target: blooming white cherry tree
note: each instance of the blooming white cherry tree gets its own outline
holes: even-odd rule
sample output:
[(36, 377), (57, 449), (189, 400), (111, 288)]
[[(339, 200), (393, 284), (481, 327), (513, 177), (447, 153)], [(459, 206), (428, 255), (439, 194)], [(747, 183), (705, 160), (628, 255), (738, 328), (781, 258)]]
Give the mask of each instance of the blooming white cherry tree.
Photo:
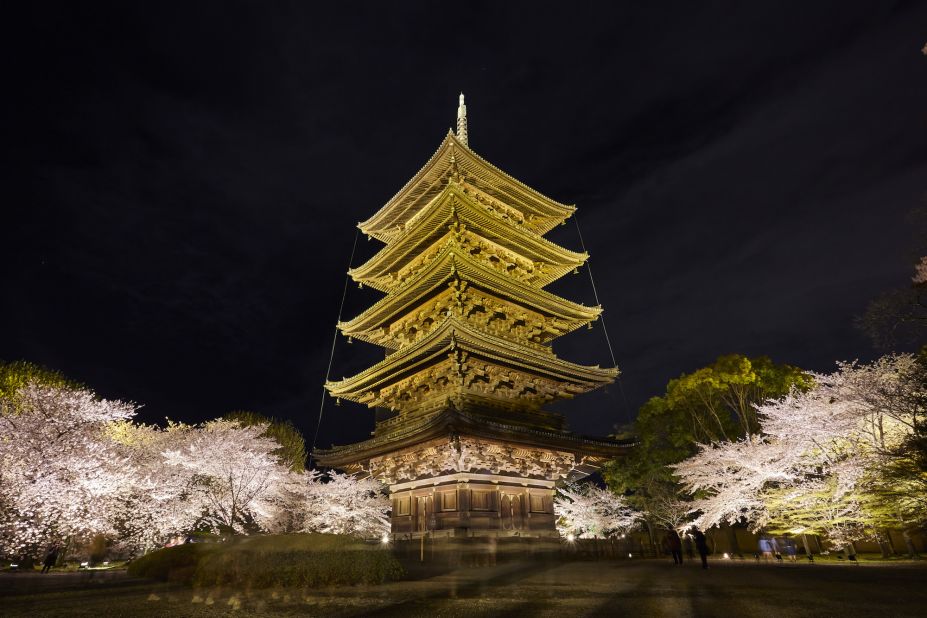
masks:
[(295, 501), (301, 478), (279, 462), (274, 453), (280, 444), (261, 436), (264, 426), (242, 427), (235, 422), (215, 421), (198, 426), (170, 422), (165, 429), (133, 423), (135, 405), (102, 399), (87, 389), (73, 386), (29, 384), (4, 395), (0, 404), (0, 553), (13, 556), (40, 553), (48, 543), (71, 539), (77, 542), (102, 533), (127, 549), (138, 551), (161, 545), (168, 537), (203, 526), (238, 532), (248, 529), (277, 530)]
[(267, 530), (274, 528), (279, 520), (281, 510), (288, 504), (289, 492), (294, 489), (298, 478), (279, 462), (274, 452), (280, 447), (274, 440), (260, 436), (266, 428), (262, 425), (243, 427), (236, 421), (216, 420), (197, 426), (176, 426), (171, 448), (161, 451), (165, 465), (176, 470), (186, 471), (186, 481), (180, 481), (195, 503), (198, 499), (204, 510), (203, 521), (214, 528), (234, 532), (245, 532), (250, 525)]
[(762, 491), (771, 484), (790, 484), (795, 478), (794, 465), (795, 453), (779, 444), (772, 444), (760, 437), (749, 437), (736, 442), (722, 442), (711, 445), (701, 445), (697, 454), (672, 467), (689, 493), (698, 496), (690, 506), (690, 510), (698, 516), (690, 523), (703, 530), (722, 523), (736, 524), (745, 519), (758, 527), (765, 525), (769, 518)]
[(383, 491), (383, 485), (372, 477), (362, 478), (342, 473), (330, 472), (324, 476), (315, 470), (306, 474), (301, 508), (304, 516), (302, 531), (350, 535), (365, 538), (378, 538), (390, 532), (390, 501)]
[(673, 467), (686, 489), (696, 495), (691, 511), (698, 514), (695, 524), (705, 528), (725, 521), (733, 523), (744, 517), (756, 528), (766, 526), (821, 533), (840, 545), (873, 533), (879, 527), (898, 524), (898, 512), (921, 510), (920, 518), (927, 517), (922, 502), (917, 500), (927, 487), (921, 473), (897, 479), (887, 492), (884, 471), (897, 460), (906, 457), (905, 444), (923, 422), (927, 397), (923, 368), (912, 355), (889, 355), (869, 364), (841, 363), (833, 374), (814, 374), (814, 387), (806, 391), (793, 390), (787, 397), (757, 406), (763, 437), (703, 446), (696, 455)]
[(129, 419), (135, 414), (134, 404), (100, 399), (87, 389), (30, 384), (16, 392), (16, 397), (5, 402), (0, 420), (0, 551), (9, 555), (28, 549), (34, 550), (49, 540), (112, 531), (111, 523), (123, 489), (133, 484), (133, 471), (115, 444), (106, 437), (106, 428), (112, 423)]
[(590, 484), (580, 485), (572, 483), (558, 489), (558, 494), (554, 501), (554, 510), (557, 521), (557, 528), (562, 536), (573, 535), (580, 538), (607, 537), (626, 532), (638, 523), (641, 514), (628, 506), (624, 498), (608, 490)]
[(117, 544), (132, 552), (143, 551), (162, 546), (168, 539), (192, 531), (209, 511), (204, 494), (195, 491), (196, 474), (186, 467), (167, 464), (164, 453), (177, 446), (194, 428), (184, 424), (169, 422), (166, 429), (126, 421), (113, 424), (107, 432), (118, 444), (133, 472), (133, 483), (125, 487), (121, 498), (121, 509), (117, 514), (115, 523)]
[(35, 556), (50, 542), (103, 534), (129, 551), (142, 551), (162, 545), (168, 538), (202, 528), (236, 533), (304, 530), (369, 537), (389, 533), (389, 502), (379, 482), (331, 472), (325, 480), (318, 472), (300, 473), (279, 457), (280, 444), (266, 436), (266, 424), (244, 426), (233, 420), (216, 420), (196, 426), (169, 422), (166, 428), (135, 423), (135, 405), (100, 399), (94, 393), (60, 379), (52, 385), (31, 384), (26, 380), (0, 392), (0, 553), (12, 555), (22, 551)]

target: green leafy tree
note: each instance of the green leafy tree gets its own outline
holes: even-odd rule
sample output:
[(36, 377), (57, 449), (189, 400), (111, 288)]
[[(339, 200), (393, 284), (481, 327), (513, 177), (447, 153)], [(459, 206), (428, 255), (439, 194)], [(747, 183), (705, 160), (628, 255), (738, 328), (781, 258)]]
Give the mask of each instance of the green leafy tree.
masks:
[(260, 435), (274, 440), (281, 446), (273, 452), (280, 462), (285, 465), (293, 472), (305, 472), (305, 464), (307, 455), (305, 441), (303, 435), (289, 420), (283, 421), (254, 412), (241, 410), (229, 413), (223, 417), (227, 420), (237, 421), (243, 426), (267, 425), (267, 429)]
[(759, 433), (759, 424), (754, 404), (785, 395), (793, 385), (803, 388), (810, 386), (810, 378), (800, 369), (787, 365), (777, 365), (765, 356), (750, 358), (735, 354), (720, 357), (711, 365), (670, 381), (664, 399), (668, 410), (685, 424), (676, 431), (687, 431), (696, 443), (706, 443), (724, 440), (729, 441)]
[(653, 535), (653, 528), (675, 528), (683, 523), (686, 513), (685, 495), (681, 490), (669, 466), (690, 457), (697, 451), (697, 445), (724, 440), (731, 440), (758, 433), (759, 425), (754, 405), (786, 394), (792, 386), (807, 388), (812, 383), (804, 370), (785, 364), (777, 364), (765, 356), (749, 358), (740, 354), (721, 356), (713, 364), (669, 381), (664, 396), (653, 397), (642, 406), (631, 431), (637, 442), (628, 456), (610, 462), (603, 470), (603, 475), (611, 490), (628, 496), (628, 502), (634, 508), (646, 513), (645, 522)]
[(10, 413), (16, 405), (18, 392), (30, 383), (43, 386), (74, 389), (81, 388), (81, 384), (67, 378), (61, 373), (27, 361), (22, 360), (10, 362), (0, 361), (0, 414)]

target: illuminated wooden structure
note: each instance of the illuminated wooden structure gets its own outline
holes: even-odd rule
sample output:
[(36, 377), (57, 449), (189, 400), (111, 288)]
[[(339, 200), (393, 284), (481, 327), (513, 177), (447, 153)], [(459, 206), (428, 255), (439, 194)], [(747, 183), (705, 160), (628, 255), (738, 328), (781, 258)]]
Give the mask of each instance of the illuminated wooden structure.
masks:
[(612, 382), (618, 369), (577, 365), (556, 357), (550, 341), (596, 320), (603, 309), (578, 304), (544, 291), (543, 287), (583, 265), (588, 255), (567, 250), (542, 237), (570, 217), (576, 207), (561, 204), (520, 183), (475, 154), (468, 146), (465, 105), (461, 94), (456, 135), (451, 130), (423, 168), (371, 218), (359, 224), (361, 232), (386, 244), (372, 259), (348, 272), (356, 282), (386, 293), (382, 299), (355, 318), (338, 324), (344, 336), (385, 347), (387, 358), (359, 374), (325, 384), (332, 397), (363, 403), (380, 411), (372, 439), (315, 453), (320, 464), (377, 477), (391, 488), (393, 534), (413, 536), (420, 533), (555, 535), (552, 502), (557, 481), (587, 474), (626, 448), (613, 440), (584, 438), (566, 431), (563, 416), (542, 409), (545, 403), (578, 395)]

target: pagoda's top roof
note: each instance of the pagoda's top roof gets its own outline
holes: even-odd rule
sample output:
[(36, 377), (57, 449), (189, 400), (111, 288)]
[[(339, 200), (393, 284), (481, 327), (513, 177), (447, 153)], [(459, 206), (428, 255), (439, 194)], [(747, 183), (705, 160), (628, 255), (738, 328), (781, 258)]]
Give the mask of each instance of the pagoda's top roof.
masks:
[(468, 183), (504, 204), (521, 212), (525, 218), (525, 226), (539, 234), (544, 234), (570, 216), (575, 210), (575, 206), (565, 205), (549, 198), (507, 174), (479, 156), (450, 131), (434, 154), (412, 179), (375, 214), (357, 225), (364, 233), (386, 242), (390, 241), (404, 225), (443, 188), (444, 180), (456, 170), (467, 178)]
[(564, 431), (555, 431), (522, 427), (471, 415), (453, 408), (449, 408), (438, 414), (424, 417), (419, 422), (405, 425), (401, 431), (387, 434), (349, 445), (315, 450), (312, 455), (322, 465), (339, 468), (357, 463), (438, 437), (456, 435), (500, 439), (528, 446), (555, 449), (574, 453), (582, 457), (594, 457), (609, 459), (626, 454), (634, 442), (582, 436)]
[[(456, 182), (450, 182), (416, 213), (417, 224), (402, 230), (397, 230), (392, 242), (363, 264), (350, 270), (349, 274), (356, 280), (375, 283), (377, 277), (400, 270), (421, 254), (429, 246), (450, 232), (451, 224), (459, 223), (469, 225), (468, 230), (527, 259), (549, 265), (545, 274), (538, 277), (540, 284), (546, 284), (585, 262), (589, 254), (570, 251), (551, 242), (524, 226), (518, 226), (474, 204), (473, 198), (465, 193)], [(384, 285), (380, 283), (373, 286), (380, 288)]]

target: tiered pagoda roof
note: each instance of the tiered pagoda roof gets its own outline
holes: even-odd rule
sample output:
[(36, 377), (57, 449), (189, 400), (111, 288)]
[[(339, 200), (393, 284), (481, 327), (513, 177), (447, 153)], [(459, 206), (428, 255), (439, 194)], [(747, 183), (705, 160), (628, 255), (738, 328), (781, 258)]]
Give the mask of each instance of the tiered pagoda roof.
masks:
[(386, 292), (400, 285), (413, 273), (429, 262), (440, 248), (453, 240), (463, 249), (516, 277), (523, 279), (538, 287), (544, 286), (582, 265), (589, 256), (584, 253), (575, 253), (546, 240), (531, 229), (487, 207), (469, 192), (460, 177), (449, 176), (442, 191), (418, 210), (416, 215), (390, 239), (387, 246), (364, 264), (348, 271), (354, 280)]
[(557, 429), (560, 425), (541, 406), (556, 399), (569, 398), (610, 383), (618, 375), (618, 369), (579, 365), (556, 357), (549, 344), (556, 338), (597, 320), (603, 309), (574, 303), (542, 289), (585, 263), (589, 255), (567, 250), (542, 237), (573, 214), (575, 207), (552, 200), (491, 165), (468, 148), (465, 120), (457, 135), (450, 131), (426, 165), (369, 220), (359, 223), (360, 231), (386, 244), (372, 259), (348, 272), (358, 282), (386, 293), (384, 297), (358, 316), (337, 325), (344, 335), (386, 348), (387, 358), (358, 374), (325, 384), (332, 396), (392, 411), (394, 417), (377, 425), (377, 440), (387, 445), (389, 435), (403, 435), (430, 419), (446, 418), (451, 409), (469, 418), (483, 418), (505, 427)]
[(450, 130), (437, 150), (417, 174), (373, 216), (358, 225), (362, 232), (384, 242), (389, 242), (402, 232), (416, 215), (443, 190), (448, 176), (459, 172), (467, 179), (466, 186), (486, 208), (511, 219), (536, 234), (543, 235), (564, 221), (575, 211), (575, 207), (554, 201), (503, 172), (477, 155)]

